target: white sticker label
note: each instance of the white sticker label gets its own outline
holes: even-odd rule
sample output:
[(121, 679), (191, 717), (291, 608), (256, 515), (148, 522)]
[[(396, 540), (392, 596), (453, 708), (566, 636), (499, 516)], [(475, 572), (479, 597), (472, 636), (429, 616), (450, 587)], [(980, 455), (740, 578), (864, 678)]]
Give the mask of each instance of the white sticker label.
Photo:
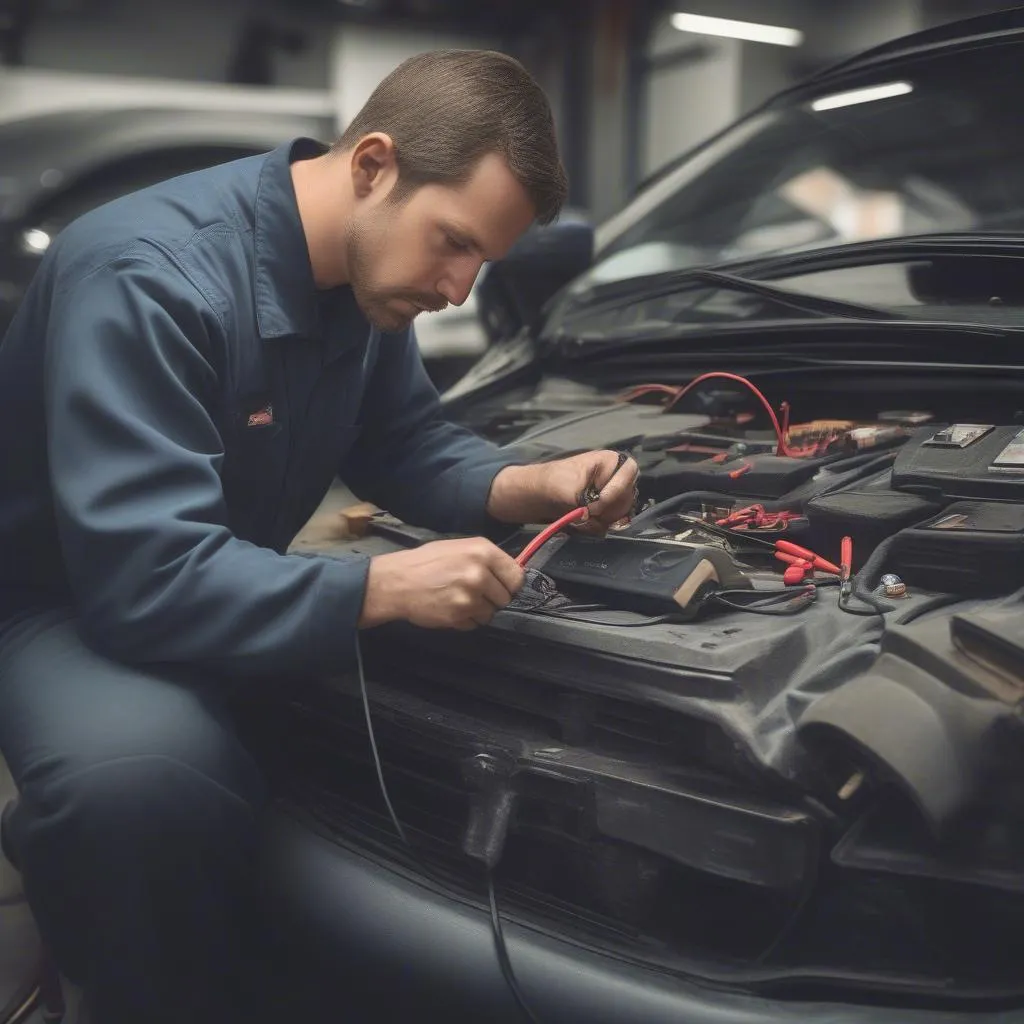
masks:
[(991, 470), (999, 472), (1024, 472), (1024, 430), (1020, 430), (1012, 440), (1000, 453), (990, 466)]
[(994, 425), (968, 424), (955, 424), (941, 430), (925, 442), (925, 446), (931, 446), (965, 448), (974, 443), (994, 429)]

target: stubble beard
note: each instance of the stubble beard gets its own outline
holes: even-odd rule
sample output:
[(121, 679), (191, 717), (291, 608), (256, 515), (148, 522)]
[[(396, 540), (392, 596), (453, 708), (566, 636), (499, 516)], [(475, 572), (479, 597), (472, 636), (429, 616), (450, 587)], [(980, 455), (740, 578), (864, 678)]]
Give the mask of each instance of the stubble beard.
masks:
[(409, 328), (418, 313), (404, 313), (396, 310), (392, 304), (396, 300), (403, 300), (432, 311), (446, 308), (447, 302), (437, 302), (437, 296), (432, 297), (409, 291), (375, 289), (369, 282), (372, 278), (370, 252), (370, 242), (362, 226), (351, 224), (348, 231), (347, 254), (350, 283), (357, 303), (363, 313), (374, 327), (385, 333), (399, 333)]
[(373, 288), (368, 282), (370, 278), (370, 262), (368, 250), (368, 241), (362, 228), (352, 223), (349, 227), (347, 243), (347, 255), (350, 283), (357, 304), (372, 326), (385, 333), (397, 333), (408, 329), (416, 315), (398, 313), (389, 303), (391, 295)]

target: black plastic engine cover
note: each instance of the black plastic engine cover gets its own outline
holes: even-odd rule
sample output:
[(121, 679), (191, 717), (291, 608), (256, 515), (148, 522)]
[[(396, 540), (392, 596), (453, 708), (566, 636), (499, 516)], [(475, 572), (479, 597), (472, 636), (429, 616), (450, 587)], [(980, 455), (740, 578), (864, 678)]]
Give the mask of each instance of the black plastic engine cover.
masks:
[(879, 544), (899, 531), (923, 522), (940, 510), (940, 504), (917, 495), (893, 490), (891, 471), (887, 470), (869, 479), (858, 481), (848, 487), (811, 498), (806, 507), (812, 549), (822, 552), (837, 552), (843, 536), (851, 536), (854, 546), (854, 569), (859, 569)]
[(691, 491), (706, 491), (756, 498), (780, 498), (813, 477), (822, 465), (835, 461), (837, 457), (798, 459), (767, 454), (753, 454), (739, 457), (726, 462), (718, 462), (708, 459), (697, 462), (687, 462), (672, 458), (666, 458), (642, 474), (640, 487), (644, 496), (660, 500)]
[(909, 584), (940, 591), (968, 596), (992, 596), (1011, 592), (1024, 581), (1024, 504), (974, 501), (956, 502), (929, 520), (899, 533), (895, 540), (891, 554), (891, 568)]
[(981, 794), (993, 766), (996, 733), (1002, 721), (1012, 713), (994, 700), (973, 698), (956, 691), (916, 665), (887, 652), (882, 654), (872, 669), (821, 698), (799, 722), (801, 739), (821, 756), (847, 756), (851, 770), (861, 770), (881, 784), (894, 784), (914, 803), (933, 834), (940, 837)]
[[(1019, 425), (1003, 426), (960, 424), (949, 427), (933, 425), (917, 433), (898, 453), (893, 470), (893, 485), (896, 489), (917, 494), (930, 500), (985, 499), (1024, 501), (1024, 442), (1020, 442), (1022, 462), (1015, 464), (1012, 451), (1004, 456), (1008, 447), (1024, 432)], [(959, 436), (944, 442), (944, 431), (958, 431)]]

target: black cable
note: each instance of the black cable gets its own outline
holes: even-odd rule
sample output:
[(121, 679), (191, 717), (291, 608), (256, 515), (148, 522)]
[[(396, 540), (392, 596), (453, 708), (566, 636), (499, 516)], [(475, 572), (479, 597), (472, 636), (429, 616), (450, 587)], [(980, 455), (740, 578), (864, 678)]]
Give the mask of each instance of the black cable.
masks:
[[(879, 599), (870, 594), (854, 593), (849, 594), (840, 594), (838, 605), (839, 609), (845, 613), (863, 617), (871, 617), (880, 616), (884, 624), (886, 615), (892, 608)], [(851, 596), (869, 606), (866, 608), (857, 608), (850, 606), (849, 601)]]
[[(612, 627), (633, 628), (659, 624), (676, 620), (676, 615), (668, 614), (649, 616), (642, 616), (626, 621), (617, 621), (605, 619), (594, 616), (588, 616), (562, 611), (556, 608), (549, 609), (539, 608), (531, 611), (545, 616), (588, 624)], [(623, 610), (619, 609), (608, 608), (607, 610), (613, 613)], [(598, 606), (602, 608), (607, 606)]]
[[(706, 491), (692, 491), (682, 493), (656, 503), (633, 517), (627, 532), (631, 532), (675, 511), (679, 508), (689, 504), (698, 505), (708, 504), (713, 506), (730, 507), (736, 503), (737, 496), (722, 493)], [(778, 503), (769, 502), (765, 504), (766, 511), (782, 511), (771, 506)]]
[(773, 603), (782, 602), (799, 594), (802, 588), (810, 588), (819, 589), (823, 587), (836, 586), (841, 582), (835, 577), (823, 577), (804, 581), (802, 584), (770, 589), (721, 589), (713, 592), (727, 597), (750, 598), (767, 603)]
[[(541, 1024), (527, 1004), (520, 989), (509, 957), (497, 905), (492, 872), (489, 868), (487, 875), (492, 931), (497, 956), (504, 978), (521, 1009), (532, 1024)], [(395, 829), (405, 845), (412, 850), (412, 846), (398, 818), (390, 799), (379, 755), (373, 726), (359, 636), (358, 631), (355, 636), (356, 659), (361, 693), (371, 748), (380, 790)]]
[(534, 1024), (541, 1024), (528, 1005), (517, 982), (509, 956), (499, 912), (496, 897), (493, 872), (488, 870), (487, 875), (488, 893), (495, 950), (504, 978), (525, 1016)]
[[(873, 594), (874, 586), (874, 577), (878, 576), (898, 537), (898, 533), (883, 540), (874, 550), (871, 555), (853, 579), (851, 591), (841, 591), (838, 606), (844, 613), (865, 617), (880, 616), (884, 626), (886, 614), (895, 610), (895, 606), (880, 599)], [(852, 596), (868, 607), (859, 609), (850, 606), (849, 601)]]
[(804, 591), (793, 587), (788, 587), (784, 589), (768, 590), (734, 589), (723, 589), (714, 591), (712, 596), (728, 600), (736, 599), (733, 603), (745, 606), (749, 604), (759, 607), (788, 603)]
[(775, 550), (775, 541), (765, 539), (754, 535), (746, 531), (735, 531), (704, 520), (696, 516), (692, 516), (680, 513), (670, 513), (674, 518), (694, 527), (723, 538), (734, 544), (742, 545), (743, 542), (749, 542)]
[(781, 947), (784, 942), (792, 936), (813, 898), (818, 885), (819, 875), (818, 861), (813, 859), (804, 876), (797, 904), (780, 930), (772, 940), (754, 959), (755, 964), (762, 965)]
[(40, 987), (36, 986), (13, 1011), (10, 1017), (5, 1018), (5, 1024), (27, 1024), (41, 1005)]
[[(810, 605), (815, 599), (817, 588), (839, 584), (839, 579), (817, 579), (801, 590), (793, 588), (769, 590), (722, 589), (708, 595), (708, 600), (738, 611), (748, 611), (754, 614), (789, 615), (798, 613)], [(550, 617), (615, 628), (641, 627), (678, 621), (678, 616), (671, 613), (659, 615), (639, 616), (627, 621), (617, 621), (582, 615), (574, 613), (585, 610), (606, 610), (613, 613), (623, 610), (609, 608), (604, 605), (570, 605), (554, 608), (539, 607), (527, 610), (531, 613)], [(790, 604), (794, 607), (773, 610), (776, 606)], [(743, 598), (753, 598), (748, 604)], [(729, 599), (734, 597), (740, 599), (734, 602)]]
[(391, 802), (385, 781), (372, 722), (358, 631), (355, 636), (355, 643), (356, 659), (363, 705), (370, 743), (381, 793), (396, 831), (405, 845), (413, 848), (399, 820)]
[(816, 591), (812, 590), (794, 593), (788, 600), (792, 603), (787, 607), (785, 603), (777, 599), (772, 599), (749, 603), (735, 602), (721, 597), (719, 593), (712, 594), (710, 600), (732, 610), (754, 614), (780, 617), (794, 615), (804, 611), (815, 599)]
[[(854, 579), (852, 590), (853, 595), (863, 600), (868, 604), (875, 600), (872, 596), (875, 584), (874, 577), (879, 576), (885, 561), (888, 557), (900, 534), (898, 533), (883, 540), (874, 550)], [(884, 605), (886, 611), (894, 611), (895, 605)]]

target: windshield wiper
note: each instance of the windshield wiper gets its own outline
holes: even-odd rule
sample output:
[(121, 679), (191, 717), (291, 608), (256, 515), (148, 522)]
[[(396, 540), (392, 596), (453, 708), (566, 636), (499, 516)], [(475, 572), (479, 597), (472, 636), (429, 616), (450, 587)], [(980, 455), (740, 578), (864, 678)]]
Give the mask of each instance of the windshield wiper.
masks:
[[(893, 338), (933, 334), (943, 337), (959, 335), (997, 339), (1024, 332), (1024, 328), (959, 321), (921, 320), (898, 320), (892, 321), (840, 318), (823, 318), (819, 320), (789, 320), (743, 321), (736, 324), (665, 324), (656, 328), (642, 325), (612, 330), (573, 331), (565, 326), (541, 340), (546, 350), (574, 360), (603, 359), (622, 353), (635, 353), (642, 349), (654, 349), (702, 340), (751, 337), (758, 340), (785, 330), (788, 346), (809, 335), (812, 339), (825, 331), (831, 336), (866, 326), (880, 332), (890, 332)], [(724, 348), (717, 358), (725, 354)]]
[(796, 271), (816, 271), (932, 257), (971, 257), (984, 256), (1024, 259), (1024, 244), (1019, 233), (963, 231), (899, 236), (860, 242), (851, 242), (794, 252), (772, 254), (719, 264), (712, 268), (715, 272), (724, 272), (741, 279), (784, 276)]
[(897, 322), (910, 319), (894, 311), (871, 305), (812, 296), (770, 283), (763, 278), (788, 276), (791, 272), (834, 269), (933, 256), (984, 256), (1024, 258), (1024, 245), (1020, 235), (1009, 232), (969, 232), (965, 231), (893, 237), (734, 260), (705, 267), (686, 268), (592, 285), (585, 293), (568, 296), (570, 306), (592, 313), (600, 312), (603, 308), (620, 306), (624, 301), (652, 299), (704, 287), (716, 288), (762, 297), (811, 314)]
[(572, 297), (570, 308), (563, 313), (568, 319), (577, 313), (589, 317), (634, 302), (646, 301), (679, 294), (690, 290), (697, 291), (709, 288), (753, 296), (813, 316), (865, 320), (873, 322), (899, 322), (907, 319), (891, 311), (867, 305), (812, 296), (721, 270), (699, 268), (669, 272), (597, 286), (586, 295)]
[[(854, 322), (880, 327), (964, 330), (999, 336), (1020, 331), (1012, 325), (918, 317), (875, 306), (805, 294), (763, 279), (795, 274), (932, 257), (975, 257), (1024, 258), (1024, 245), (1018, 236), (1007, 233), (957, 232), (941, 234), (905, 236), (734, 261), (709, 267), (684, 269), (593, 285), (584, 293), (566, 296), (561, 309), (557, 309), (541, 339), (553, 343), (575, 337), (590, 340), (625, 340), (627, 336), (664, 340), (696, 331), (714, 331), (755, 325), (758, 317), (736, 317), (732, 323), (687, 323), (653, 317), (649, 322), (635, 322), (610, 328), (594, 327), (585, 331), (573, 331), (574, 321), (597, 320), (602, 314), (620, 311), (632, 304), (711, 289), (749, 295), (823, 321)], [(764, 319), (778, 325), (778, 316)]]

